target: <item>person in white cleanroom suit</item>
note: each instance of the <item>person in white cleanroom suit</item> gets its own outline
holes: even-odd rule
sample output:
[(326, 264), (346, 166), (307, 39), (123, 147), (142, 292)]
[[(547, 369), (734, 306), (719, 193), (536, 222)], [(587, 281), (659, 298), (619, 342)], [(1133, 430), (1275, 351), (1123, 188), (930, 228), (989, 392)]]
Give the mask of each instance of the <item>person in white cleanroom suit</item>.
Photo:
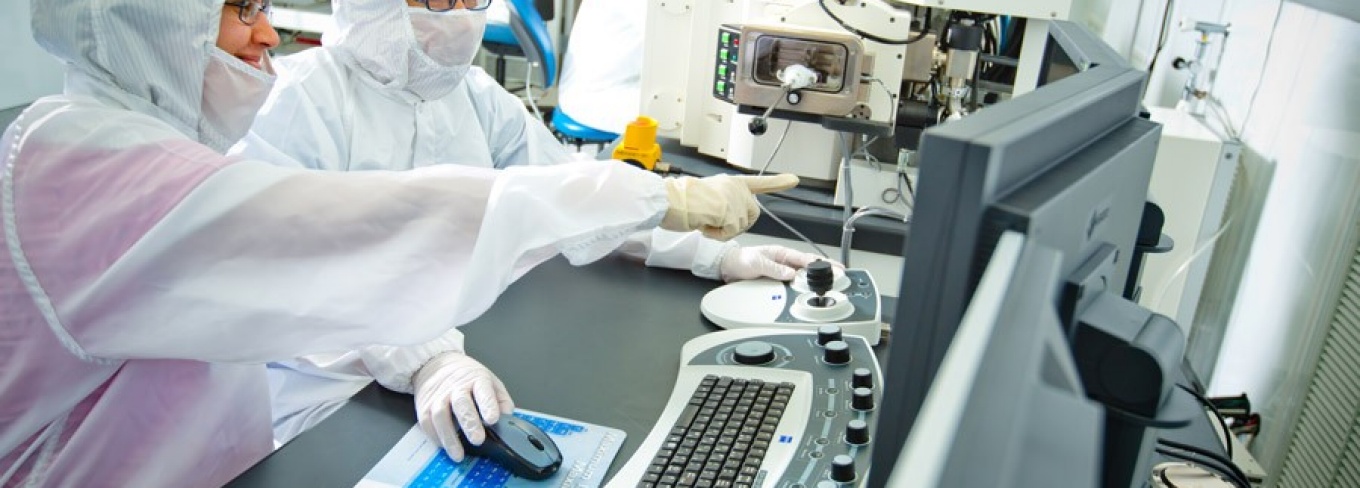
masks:
[[(244, 134), (273, 82), (266, 50), (279, 41), (257, 3), (213, 0), (38, 0), (31, 3), (33, 37), (66, 66), (64, 94), (38, 99), (6, 129), (0, 141), (0, 449), (0, 486), (219, 486), (272, 451), (269, 385), (263, 363), (378, 344), (424, 345), (484, 312), (500, 292), (532, 266), (558, 253), (578, 265), (608, 254), (634, 232), (658, 225), (675, 230), (701, 229), (723, 237), (742, 231), (758, 213), (751, 192), (792, 182), (732, 179), (667, 180), (614, 161), (498, 170), (446, 164), (404, 171), (332, 172), (283, 167), (221, 153)], [(474, 395), (487, 417), (508, 410), (493, 374), (470, 359), (439, 354), (464, 363), (456, 375), (412, 373), (416, 387), (444, 392), (446, 404)]]
[(589, 127), (620, 135), (639, 112), (641, 95), (641, 73), (643, 61), (645, 28), (648, 2), (635, 0), (583, 0), (573, 20), (558, 85), (557, 110), (569, 114), (572, 119)]
[[(285, 165), (337, 171), (403, 170), (449, 164), (494, 168), (560, 164), (572, 158), (541, 122), (525, 109), (523, 103), (472, 62), (480, 44), (489, 0), (471, 2), (384, 0), (337, 0), (332, 3), (334, 28), (323, 35), (323, 46), (275, 60), (280, 81), (256, 118), (252, 131), (231, 152)], [(375, 356), (364, 351), (321, 355), (270, 365), (271, 384), (275, 397), (276, 440), (285, 442), (343, 406), (347, 399), (374, 379), (391, 389), (391, 373), (407, 369), (388, 367), (387, 361), (408, 362), (399, 348)], [(791, 280), (795, 271), (817, 257), (779, 246), (740, 247), (736, 243), (711, 240), (696, 232), (680, 233), (658, 229), (633, 236), (619, 250), (653, 266), (688, 269), (700, 277), (731, 280), (764, 277)], [(434, 437), (441, 438), (452, 459), (462, 459), (462, 449), (456, 436), (435, 435), (446, 416), (430, 416), (421, 424)], [(555, 217), (568, 221), (595, 219), (590, 212), (572, 214), (560, 213)], [(530, 234), (517, 234), (508, 238), (521, 239)], [(417, 389), (417, 406), (424, 403)], [(411, 352), (424, 357), (423, 349)]]

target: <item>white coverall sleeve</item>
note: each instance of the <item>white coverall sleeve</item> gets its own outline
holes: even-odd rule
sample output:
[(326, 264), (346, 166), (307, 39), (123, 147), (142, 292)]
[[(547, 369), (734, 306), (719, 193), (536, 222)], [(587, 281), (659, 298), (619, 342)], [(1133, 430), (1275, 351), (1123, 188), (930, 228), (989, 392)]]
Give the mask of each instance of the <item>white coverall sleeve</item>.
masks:
[(674, 232), (658, 228), (634, 234), (618, 248), (619, 253), (634, 259), (642, 260), (649, 266), (677, 269), (689, 269), (695, 276), (716, 280), (720, 279), (720, 268), (721, 260), (727, 250), (739, 247), (735, 241), (718, 241), (704, 236), (698, 232)]
[(26, 287), (63, 343), (74, 355), (91, 360), (153, 358), (238, 362), (286, 360), (314, 353), (344, 351), (378, 344), (411, 345), (427, 342), (483, 313), (509, 284), (539, 263), (560, 253), (578, 266), (608, 254), (633, 233), (656, 226), (669, 206), (660, 177), (608, 161), (494, 170), (442, 165), (401, 172), (330, 172), (293, 169), (224, 157), (194, 142), (176, 138), (126, 137), (134, 128), (93, 118), (53, 117), (66, 126), (55, 133), (83, 133), (91, 141), (120, 141), (91, 161), (88, 148), (32, 136), (14, 150), (12, 178), (6, 181), (4, 221), (10, 256), (24, 272)]

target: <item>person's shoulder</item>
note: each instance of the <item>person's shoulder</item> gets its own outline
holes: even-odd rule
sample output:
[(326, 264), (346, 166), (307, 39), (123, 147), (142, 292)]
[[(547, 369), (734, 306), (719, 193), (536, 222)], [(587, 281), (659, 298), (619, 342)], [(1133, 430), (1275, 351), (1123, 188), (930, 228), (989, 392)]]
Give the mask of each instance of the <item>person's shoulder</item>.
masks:
[(153, 115), (140, 112), (104, 102), (91, 97), (64, 94), (44, 97), (33, 102), (16, 120), (16, 124), (29, 123), (31, 128), (62, 129), (76, 133), (91, 133), (98, 127), (125, 130), (129, 134), (139, 133), (146, 134), (160, 133), (171, 136), (184, 135), (169, 123)]

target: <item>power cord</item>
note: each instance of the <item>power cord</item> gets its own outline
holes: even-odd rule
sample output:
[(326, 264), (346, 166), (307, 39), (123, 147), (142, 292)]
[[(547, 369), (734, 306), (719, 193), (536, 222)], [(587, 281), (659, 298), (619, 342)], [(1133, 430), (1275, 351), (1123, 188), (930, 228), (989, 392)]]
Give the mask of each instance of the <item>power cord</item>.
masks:
[(1251, 488), (1248, 478), (1235, 463), (1219, 454), (1201, 448), (1161, 438), (1156, 440), (1159, 445), (1171, 448), (1176, 450), (1159, 447), (1154, 450), (1158, 453), (1176, 459), (1186, 461), (1216, 472), (1232, 483), (1243, 488)]
[(819, 5), (824, 12), (829, 17), (847, 31), (859, 36), (882, 44), (893, 45), (906, 45), (914, 43), (924, 39), (929, 32), (929, 28), (923, 27), (919, 34), (905, 39), (887, 39), (858, 29), (850, 25), (832, 12), (826, 4), (826, 0), (818, 0)]
[(1228, 426), (1221, 413), (1217, 407), (1203, 395), (1196, 391), (1183, 385), (1177, 384), (1177, 387), (1195, 397), (1201, 404), (1212, 412), (1223, 433), (1226, 454), (1228, 459), (1232, 459), (1234, 455), (1233, 448), (1232, 438), (1234, 434)]

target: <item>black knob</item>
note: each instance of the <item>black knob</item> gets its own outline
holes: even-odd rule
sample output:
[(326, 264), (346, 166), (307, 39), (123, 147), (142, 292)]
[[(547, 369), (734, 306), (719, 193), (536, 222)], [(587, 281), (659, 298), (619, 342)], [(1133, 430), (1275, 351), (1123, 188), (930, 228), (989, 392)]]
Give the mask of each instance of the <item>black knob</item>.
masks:
[(869, 443), (869, 433), (867, 423), (859, 419), (849, 420), (847, 426), (846, 439), (849, 444), (858, 445), (864, 445)]
[(823, 325), (818, 328), (817, 344), (824, 346), (831, 341), (842, 341), (842, 330), (839, 326), (833, 325)]
[(857, 368), (853, 371), (852, 382), (852, 387), (857, 388), (873, 388), (872, 373), (868, 368)]
[(751, 120), (751, 121), (748, 125), (748, 129), (751, 134), (758, 136), (763, 135), (767, 130), (767, 123), (763, 117), (758, 117)]
[(826, 343), (825, 348), (824, 359), (827, 364), (845, 364), (849, 362), (851, 358), (848, 344), (840, 339)]
[(819, 259), (807, 265), (806, 270), (807, 283), (810, 290), (818, 296), (821, 296), (831, 290), (835, 279), (831, 264), (824, 260)]
[(853, 458), (847, 455), (836, 455), (832, 460), (831, 479), (834, 481), (845, 483), (851, 482), (855, 480), (856, 476)]
[(735, 360), (739, 363), (749, 365), (757, 365), (769, 363), (774, 360), (775, 356), (774, 350), (769, 343), (758, 341), (747, 341), (739, 344), (735, 347), (734, 352)]
[(852, 407), (856, 410), (864, 411), (873, 410), (874, 406), (874, 401), (873, 390), (869, 388), (855, 388), (853, 391)]

